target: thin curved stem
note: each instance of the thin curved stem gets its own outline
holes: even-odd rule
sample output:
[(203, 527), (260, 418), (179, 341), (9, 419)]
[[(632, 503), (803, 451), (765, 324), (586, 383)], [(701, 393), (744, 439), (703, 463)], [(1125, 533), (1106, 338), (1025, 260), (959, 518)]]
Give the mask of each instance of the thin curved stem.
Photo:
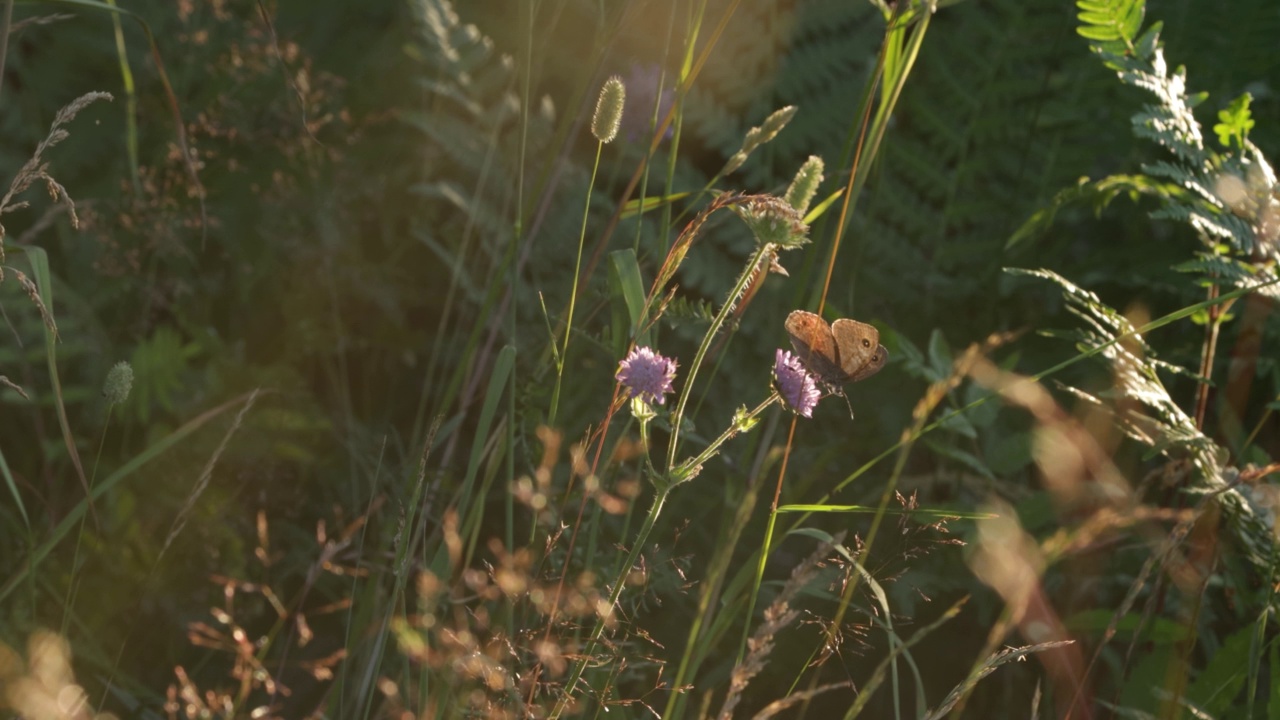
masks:
[(572, 286), (565, 328), (563, 347), (556, 361), (557, 368), (556, 379), (547, 424), (554, 427), (557, 415), (564, 368), (567, 358), (578, 289), (583, 250), (591, 199), (604, 143), (597, 142), (597, 151), (584, 207)]
[(727, 301), (723, 304), (703, 338), (683, 383), (679, 400), (672, 418), (672, 432), (669, 442), (666, 465), (670, 469), (674, 468), (680, 429), (685, 409), (699, 369), (715, 337), (733, 309), (737, 300), (748, 284), (762, 261), (772, 249), (771, 245), (766, 243), (759, 246), (729, 294)]

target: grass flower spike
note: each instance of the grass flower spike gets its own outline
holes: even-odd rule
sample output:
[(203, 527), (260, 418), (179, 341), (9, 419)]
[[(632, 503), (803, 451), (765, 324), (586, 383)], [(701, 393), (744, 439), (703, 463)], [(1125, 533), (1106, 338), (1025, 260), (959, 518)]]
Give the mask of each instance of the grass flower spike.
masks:
[(666, 394), (672, 391), (676, 365), (675, 361), (656, 353), (648, 347), (635, 348), (621, 363), (615, 378), (628, 389), (630, 398), (639, 397), (651, 403), (662, 404)]
[(802, 216), (807, 213), (814, 196), (823, 179), (824, 164), (821, 158), (817, 156), (810, 156), (797, 173), (787, 191), (784, 197), (785, 201)]
[(777, 349), (773, 373), (777, 389), (787, 406), (798, 415), (808, 418), (812, 417), (812, 411), (821, 397), (814, 378), (802, 365), (799, 358), (787, 351)]
[(598, 141), (605, 144), (610, 143), (617, 135), (622, 118), (625, 101), (625, 89), (620, 77), (612, 76), (605, 83), (601, 89), (591, 126), (591, 131)]
[(133, 381), (133, 371), (131, 365), (125, 361), (121, 361), (112, 367), (107, 376), (102, 393), (110, 404), (119, 404), (124, 402), (130, 394)]

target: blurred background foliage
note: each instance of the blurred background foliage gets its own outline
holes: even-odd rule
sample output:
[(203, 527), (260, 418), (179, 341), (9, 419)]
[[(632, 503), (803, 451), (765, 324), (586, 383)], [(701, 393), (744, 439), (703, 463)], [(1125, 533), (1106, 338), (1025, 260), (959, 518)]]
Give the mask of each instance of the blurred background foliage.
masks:
[[(575, 246), (594, 148), (586, 124), (599, 82), (616, 72), (638, 91), (662, 69), (669, 89), (682, 51), (668, 30), (686, 21), (684, 3), (546, 2), (531, 36), (521, 2), (468, 0), (453, 19), (434, 2), (187, 1), (169, 4), (123, 3), (153, 30), (201, 183), (192, 184), (146, 37), (129, 18), (121, 26), (137, 91), (139, 172), (133, 177), (126, 150), (128, 108), (110, 13), (71, 4), (18, 2), (14, 20), (62, 12), (53, 23), (23, 26), (11, 37), (0, 94), (0, 165), (6, 177), (28, 158), (60, 106), (93, 89), (116, 95), (83, 111), (51, 158), (51, 172), (77, 201), (78, 231), (43, 198), (5, 218), (6, 240), (45, 248), (53, 273), (62, 395), (85, 467), (116, 468), (196, 417), (257, 387), (266, 391), (240, 425), (226, 412), (97, 501), (82, 550), (64, 541), (39, 565), (38, 582), (8, 596), (0, 613), (0, 640), (16, 648), (33, 626), (60, 627), (69, 585), (78, 585), (70, 637), (91, 676), (114, 676), (134, 699), (157, 703), (177, 664), (208, 680), (226, 671), (183, 633), (223, 592), (209, 577), (270, 578), (278, 593), (321, 607), (350, 589), (342, 577), (311, 578), (319, 521), (342, 528), (379, 498), (386, 503), (370, 529), (386, 547), (398, 531), (432, 421), (441, 418), (429, 473), (432, 491), (446, 498), (467, 466), (488, 376), (499, 346), (516, 346), (515, 398), (501, 413), (517, 444), (487, 472), (532, 472), (553, 378), (543, 306), (556, 327), (568, 300)], [(1117, 201), (1099, 218), (1086, 206), (1065, 208), (1047, 233), (1006, 250), (1006, 242), (1033, 212), (1080, 178), (1134, 171), (1160, 151), (1133, 138), (1128, 119), (1147, 98), (1115, 81), (1075, 33), (1074, 4), (1057, 0), (989, 0), (951, 4), (937, 14), (835, 268), (827, 314), (876, 322), (893, 354), (888, 370), (850, 392), (856, 420), (838, 402), (826, 402), (798, 436), (783, 501), (810, 501), (898, 438), (926, 385), (949, 372), (954, 351), (999, 330), (1049, 329), (1069, 325), (1055, 290), (1007, 278), (1001, 267), (1050, 267), (1116, 306), (1160, 315), (1203, 299), (1203, 292), (1173, 270), (1197, 245), (1187, 227), (1148, 220), (1149, 203)], [(829, 170), (819, 198), (844, 184), (859, 101), (873, 67), (884, 24), (872, 4), (845, 0), (710, 0), (708, 18), (736, 10), (684, 105), (673, 187), (697, 192), (771, 111), (792, 104), (800, 110), (788, 129), (716, 188), (780, 193), (807, 155), (822, 155)], [(0, 504), (0, 566), (13, 567), (84, 496), (56, 425), (39, 315), (15, 283), (0, 284), (7, 339), (0, 344), (0, 371), (32, 396), (0, 391), (0, 443), (33, 520), (29, 534), (11, 501)], [(1188, 66), (1192, 89), (1208, 91), (1202, 123), (1247, 89), (1255, 119), (1280, 116), (1280, 19), (1271, 0), (1151, 0), (1147, 17), (1162, 19), (1170, 61)], [(990, 404), (947, 427), (912, 456), (902, 483), (926, 504), (972, 508), (994, 488), (1032, 516), (1036, 492), (1025, 414)], [(764, 396), (785, 313), (817, 298), (830, 246), (818, 243), (783, 258), (791, 278), (770, 278), (717, 358), (713, 388), (697, 401), (707, 425)], [(576, 443), (607, 409), (619, 347), (603, 258), (586, 288), (558, 426)], [(749, 436), (706, 470), (718, 479), (683, 489), (670, 562), (697, 579), (718, 526), (733, 513), (760, 447)], [(915, 561), (893, 597), (924, 623), (937, 611), (919, 599), (977, 593), (964, 618), (932, 641), (978, 647), (1000, 606), (950, 555)], [(752, 244), (738, 223), (716, 221), (677, 277), (684, 300), (720, 303)], [(589, 256), (643, 150), (636, 135), (606, 152), (586, 235)], [(656, 213), (621, 221), (608, 249), (637, 247), (647, 283), (684, 218), (669, 229)], [(658, 640), (677, 640), (694, 597), (672, 587), (659, 591), (662, 609), (640, 617)], [(1028, 702), (1030, 664), (1008, 667), (973, 703)], [(1203, 332), (1189, 323), (1161, 334), (1162, 358), (1195, 369)], [(1063, 342), (1027, 333), (1008, 360), (1023, 368), (1045, 368), (1067, 352)], [(100, 381), (118, 360), (131, 361), (135, 394), (108, 419)], [(690, 316), (662, 327), (664, 352), (688, 359), (706, 322)], [(964, 675), (953, 653), (924, 653), (923, 675), (948, 688)], [(1277, 365), (1262, 363), (1249, 417), (1280, 392)], [(169, 550), (172, 525), (214, 455), (213, 477)], [(346, 643), (339, 619), (317, 620), (313, 658)], [(1260, 121), (1251, 137), (1261, 148), (1278, 148), (1280, 123)], [(308, 707), (325, 683), (296, 681), (291, 707)], [(242, 608), (257, 633), (274, 627), (269, 606)], [(278, 557), (259, 563), (264, 516)], [(1132, 448), (1116, 460), (1140, 477), (1145, 460)], [(1257, 441), (1277, 457), (1280, 439), (1273, 421)], [(864, 503), (880, 488), (860, 485), (837, 500)], [(1086, 385), (1099, 369), (1081, 366), (1061, 379)], [(982, 393), (961, 388), (947, 402), (958, 408)], [(816, 224), (813, 238), (830, 238), (831, 212)], [(662, 187), (665, 159), (654, 166), (650, 196)], [(1111, 581), (1098, 597), (1124, 591)]]

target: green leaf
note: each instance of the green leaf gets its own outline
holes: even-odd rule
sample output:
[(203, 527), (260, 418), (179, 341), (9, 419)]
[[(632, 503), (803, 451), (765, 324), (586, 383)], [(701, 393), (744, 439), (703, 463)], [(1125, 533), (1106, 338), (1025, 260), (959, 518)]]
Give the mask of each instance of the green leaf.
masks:
[[(1166, 646), (1189, 638), (1189, 629), (1186, 625), (1170, 619), (1157, 617), (1144, 621), (1140, 613), (1130, 613), (1120, 618), (1116, 625), (1117, 635), (1126, 638), (1131, 638), (1134, 632), (1141, 629), (1141, 641)], [(1110, 624), (1114, 615), (1114, 609), (1100, 608), (1078, 612), (1065, 619), (1064, 623), (1070, 631), (1102, 634)]]
[[(61, 381), (57, 365), (56, 351), (59, 341), (56, 330), (42, 324), (45, 342), (45, 352), (56, 411), (63, 441), (75, 470), (87, 497), (90, 493), (88, 480), (84, 472), (82, 463), (66, 411)], [(36, 284), (40, 299), (51, 318), (55, 317), (52, 280), (47, 254), (44, 249), (36, 246), (21, 246), (14, 244), (12, 248), (24, 253), (31, 267), (33, 279)]]
[(692, 194), (687, 191), (664, 196), (653, 196), (633, 199), (624, 204), (620, 217), (625, 219), (648, 212), (687, 197)]
[[(1096, 2), (1081, 0), (1076, 3), (1079, 10), (1077, 17), (1080, 24), (1076, 33), (1092, 41), (1094, 51), (1119, 58), (1130, 56), (1145, 57), (1139, 53), (1141, 48), (1135, 46), (1135, 40), (1140, 32), (1145, 14), (1145, 3), (1141, 0), (1112, 0), (1105, 2)], [(1115, 66), (1113, 58), (1107, 64)]]
[(977, 430), (965, 414), (955, 414), (944, 419), (941, 423), (941, 428), (966, 438), (973, 439), (977, 437)]
[(1243, 149), (1247, 139), (1249, 131), (1256, 125), (1256, 121), (1252, 119), (1250, 109), (1252, 95), (1247, 92), (1234, 99), (1227, 108), (1218, 112), (1219, 123), (1215, 124), (1213, 129), (1219, 141), (1223, 146), (1230, 147), (1234, 146), (1238, 149)]
[(1251, 624), (1229, 636), (1210, 657), (1207, 665), (1187, 690), (1186, 698), (1214, 717), (1227, 717), (1234, 700), (1246, 681), (1250, 649), (1255, 629)]
[(1280, 692), (1274, 692), (1275, 688), (1280, 687), (1280, 643), (1273, 642), (1271, 646), (1269, 667), (1271, 672), (1270, 681), (1270, 686), (1273, 690), (1267, 709), (1267, 714), (1268, 720), (1280, 720)]
[(1160, 21), (1156, 21), (1136, 40), (1135, 44), (1136, 48), (1135, 53), (1139, 59), (1147, 60), (1152, 56), (1159, 42), (1159, 36), (1164, 24)]
[(921, 440), (929, 449), (939, 455), (953, 460), (967, 467), (980, 475), (989, 479), (995, 479), (993, 474), (983, 461), (972, 454), (954, 447), (925, 438)]
[(949, 376), (953, 368), (952, 352), (940, 328), (935, 328), (931, 334), (928, 349), (930, 368), (933, 375), (932, 379), (936, 381)]
[(843, 187), (835, 191), (818, 204), (812, 207), (808, 213), (804, 216), (803, 220), (806, 224), (811, 225), (824, 214), (833, 203), (843, 195)]
[[(996, 519), (998, 515), (990, 513), (956, 510), (945, 508), (919, 508), (912, 510), (896, 508), (886, 508), (884, 512), (888, 515), (906, 515), (916, 517), (943, 519), (968, 519), (979, 520)], [(789, 504), (778, 507), (777, 513), (802, 513), (875, 514), (880, 508), (873, 506), (813, 504)], [(807, 532), (803, 528), (791, 532), (822, 538), (831, 538), (820, 530)]]
[[(632, 249), (616, 250), (610, 254), (611, 280), (617, 292), (624, 301), (629, 320), (627, 328), (615, 327), (615, 338), (625, 346), (633, 333), (642, 325), (645, 306), (645, 291), (637, 257)], [(635, 341), (637, 345), (647, 346), (652, 344), (648, 327), (636, 332)], [(620, 356), (627, 349), (615, 347), (615, 353)]]

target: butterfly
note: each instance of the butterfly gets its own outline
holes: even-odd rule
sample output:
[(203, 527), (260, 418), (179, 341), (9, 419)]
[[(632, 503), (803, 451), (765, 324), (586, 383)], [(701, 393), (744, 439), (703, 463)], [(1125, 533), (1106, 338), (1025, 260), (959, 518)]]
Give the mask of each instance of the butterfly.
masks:
[(788, 315), (785, 323), (792, 345), (804, 366), (834, 393), (839, 393), (840, 386), (868, 378), (883, 369), (888, 359), (888, 351), (879, 342), (879, 333), (875, 326), (849, 319), (837, 319), (829, 325), (819, 315), (797, 309)]

